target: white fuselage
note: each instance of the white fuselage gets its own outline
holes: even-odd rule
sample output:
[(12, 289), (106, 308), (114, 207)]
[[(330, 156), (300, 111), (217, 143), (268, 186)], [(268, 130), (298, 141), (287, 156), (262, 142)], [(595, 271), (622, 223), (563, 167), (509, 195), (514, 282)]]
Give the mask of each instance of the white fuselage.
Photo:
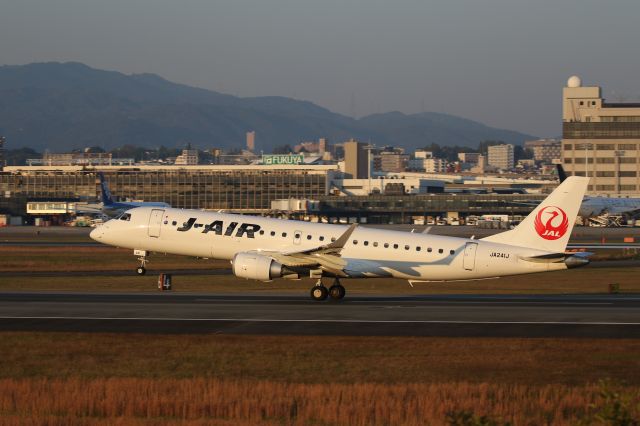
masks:
[[(199, 257), (232, 260), (237, 253), (250, 251), (290, 253), (314, 249), (330, 243), (344, 234), (348, 226), (275, 219), (262, 217), (167, 208), (140, 207), (129, 211), (130, 220), (110, 220), (92, 232), (91, 237), (102, 243), (126, 248)], [(359, 227), (352, 234), (339, 256), (348, 263), (344, 269), (348, 277), (393, 277), (419, 281), (465, 280), (566, 269), (564, 262), (534, 262), (525, 259), (547, 254), (547, 251), (479, 240)]]

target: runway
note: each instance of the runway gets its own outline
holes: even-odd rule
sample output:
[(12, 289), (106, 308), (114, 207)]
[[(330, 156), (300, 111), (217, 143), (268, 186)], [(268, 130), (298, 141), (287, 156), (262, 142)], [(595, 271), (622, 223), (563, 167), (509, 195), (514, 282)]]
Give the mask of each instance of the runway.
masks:
[(504, 337), (575, 337), (598, 338), (640, 338), (640, 295), (452, 295), (396, 297), (382, 296), (349, 296), (340, 302), (315, 302), (303, 296), (274, 295), (150, 294), (18, 293), (0, 293), (0, 330), (65, 331), (101, 332), (267, 334), (399, 336)]

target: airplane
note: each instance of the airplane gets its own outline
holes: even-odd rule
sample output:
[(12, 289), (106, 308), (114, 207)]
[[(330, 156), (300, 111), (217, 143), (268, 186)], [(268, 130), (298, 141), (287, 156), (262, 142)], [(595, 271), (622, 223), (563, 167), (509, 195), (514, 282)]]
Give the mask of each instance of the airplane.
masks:
[(119, 215), (123, 212), (130, 209), (138, 207), (170, 208), (169, 204), (162, 202), (115, 202), (113, 199), (107, 183), (102, 172), (97, 172), (100, 182), (102, 203), (101, 210), (103, 214), (109, 217), (114, 217)]
[[(311, 291), (312, 300), (320, 301), (329, 298), (340, 301), (347, 292), (340, 282), (342, 278), (394, 277), (408, 280), (411, 284), (418, 282), (473, 280), (566, 269), (589, 264), (588, 253), (569, 253), (565, 252), (589, 178), (571, 176), (560, 185), (517, 226), (510, 230), (481, 239), (452, 237), (359, 227), (355, 223), (349, 226), (297, 221), (205, 211), (150, 207), (140, 207), (129, 210), (93, 230), (89, 236), (100, 243), (132, 249), (142, 263), (136, 273), (144, 275), (147, 257), (153, 252), (230, 260), (236, 277), (265, 281), (281, 278), (292, 279), (311, 278), (317, 280)], [(328, 290), (322, 281), (325, 277), (334, 279)]]
[[(584, 218), (590, 218), (600, 216), (605, 214), (614, 215), (620, 215), (637, 213), (640, 209), (640, 198), (614, 198), (598, 196), (585, 196), (580, 207), (578, 215)], [(564, 182), (567, 178), (566, 172), (561, 164), (557, 164), (557, 171), (560, 182)]]

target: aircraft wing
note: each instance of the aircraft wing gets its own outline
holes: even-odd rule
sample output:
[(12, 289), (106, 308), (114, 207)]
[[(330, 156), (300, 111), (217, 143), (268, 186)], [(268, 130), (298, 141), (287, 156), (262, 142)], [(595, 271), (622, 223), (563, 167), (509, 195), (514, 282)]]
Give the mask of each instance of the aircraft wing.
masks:
[(316, 266), (326, 271), (339, 275), (347, 275), (343, 272), (347, 262), (341, 256), (341, 252), (358, 225), (353, 223), (339, 238), (329, 244), (323, 245), (308, 249), (301, 250), (275, 251), (261, 250), (260, 253), (270, 256), (275, 260), (285, 266), (292, 267), (312, 267)]
[(339, 254), (344, 247), (355, 230), (358, 224), (352, 224), (341, 236), (334, 241), (329, 244), (323, 245), (310, 249), (306, 249), (302, 251), (296, 250), (283, 252), (282, 254), (288, 255), (297, 254), (316, 254), (320, 253), (325, 254)]

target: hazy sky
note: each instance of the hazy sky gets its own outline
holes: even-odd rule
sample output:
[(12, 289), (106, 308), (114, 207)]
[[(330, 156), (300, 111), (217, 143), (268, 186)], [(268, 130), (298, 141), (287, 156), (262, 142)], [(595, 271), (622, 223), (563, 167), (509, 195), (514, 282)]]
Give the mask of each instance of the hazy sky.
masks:
[(544, 0), (385, 0), (227, 0), (0, 0), (0, 64), (21, 64), (39, 61), (80, 61), (94, 67), (130, 73), (152, 72), (174, 81), (241, 96), (281, 95), (309, 100), (340, 113), (357, 116), (394, 110), (410, 113), (432, 111), (452, 113), (497, 126), (544, 136), (560, 135), (561, 117), (561, 89), (571, 74), (581, 75), (583, 83), (602, 86), (605, 97), (611, 100), (640, 101), (640, 1)]

